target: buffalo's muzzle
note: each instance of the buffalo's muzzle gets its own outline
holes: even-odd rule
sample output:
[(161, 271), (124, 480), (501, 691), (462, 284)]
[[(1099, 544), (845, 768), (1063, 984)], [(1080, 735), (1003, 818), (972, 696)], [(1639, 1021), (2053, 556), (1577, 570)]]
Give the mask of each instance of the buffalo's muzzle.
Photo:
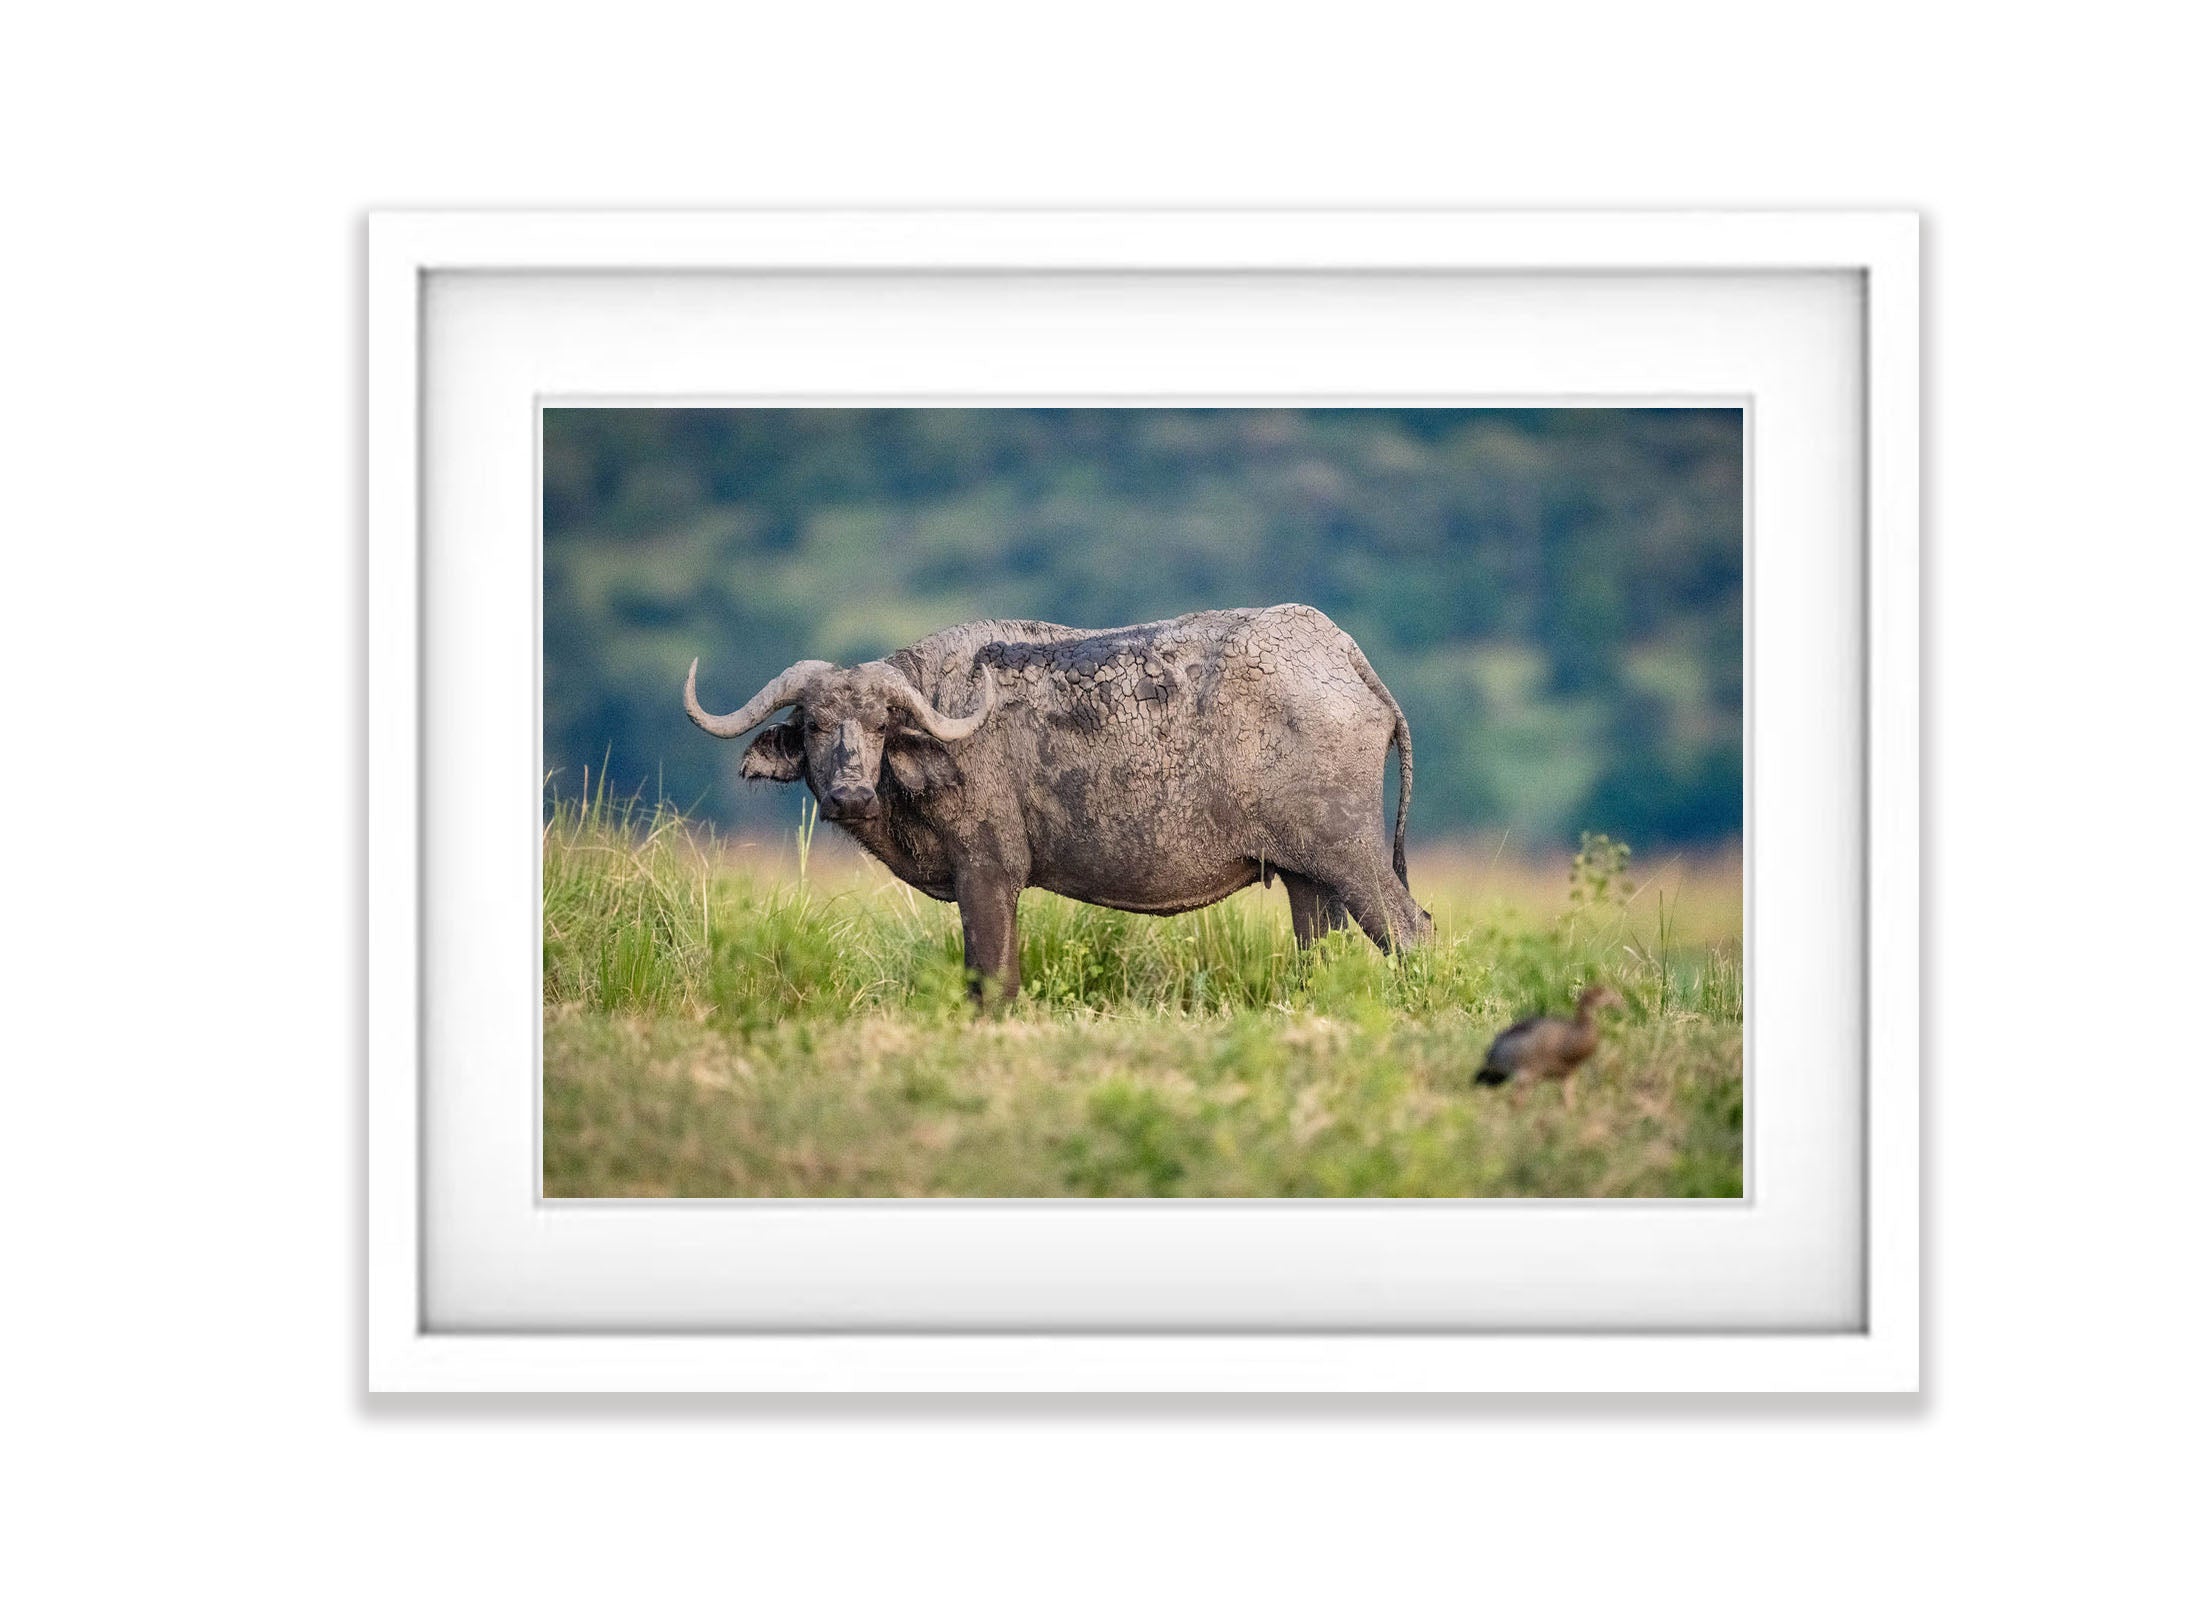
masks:
[(821, 809), (826, 819), (836, 821), (870, 820), (878, 817), (880, 809), (875, 790), (867, 786), (836, 786), (826, 792)]

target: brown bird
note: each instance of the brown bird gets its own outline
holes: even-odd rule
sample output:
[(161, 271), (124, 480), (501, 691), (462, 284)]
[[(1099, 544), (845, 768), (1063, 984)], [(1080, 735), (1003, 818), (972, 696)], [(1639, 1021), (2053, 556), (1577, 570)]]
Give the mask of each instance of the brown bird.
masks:
[(1579, 997), (1573, 1018), (1535, 1017), (1517, 1022), (1495, 1038), (1474, 1081), (1478, 1084), (1497, 1085), (1513, 1081), (1528, 1083), (1565, 1079), (1594, 1053), (1600, 1038), (1593, 1018), (1596, 1010), (1621, 1008), (1620, 996), (1600, 985), (1587, 988)]

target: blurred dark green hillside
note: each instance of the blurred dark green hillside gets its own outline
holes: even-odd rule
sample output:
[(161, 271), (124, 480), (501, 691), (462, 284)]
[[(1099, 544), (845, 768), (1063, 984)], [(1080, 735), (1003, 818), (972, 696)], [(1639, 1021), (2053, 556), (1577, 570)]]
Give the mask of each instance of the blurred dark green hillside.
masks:
[(1507, 827), (1522, 844), (1566, 840), (1585, 827), (1646, 844), (1714, 842), (1741, 829), (1743, 430), (1739, 410), (550, 409), (544, 419), (546, 764), (567, 793), (609, 753), (612, 782), (664, 796), (728, 826), (780, 828), (794, 818), (799, 789), (745, 785), (732, 775), (739, 751), (689, 727), (679, 701), (687, 661), (700, 655), (706, 703), (733, 706), (794, 659), (874, 659), (942, 625), (986, 616), (1108, 627), (1205, 608), (1301, 601), (1320, 607), (1358, 639), (1407, 712), (1416, 745), (1415, 835)]

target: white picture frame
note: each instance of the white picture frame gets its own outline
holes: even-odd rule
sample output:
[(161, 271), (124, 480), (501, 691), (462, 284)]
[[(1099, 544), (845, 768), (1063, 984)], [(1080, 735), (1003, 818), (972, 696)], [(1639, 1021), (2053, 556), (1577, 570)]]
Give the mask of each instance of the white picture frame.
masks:
[[(1553, 1391), (1913, 1390), (1919, 1382), (1918, 549), (1918, 232), (1914, 216), (1894, 213), (1730, 214), (795, 212), (643, 214), (379, 214), (368, 235), (369, 752), (368, 1386), (384, 1390)], [(1034, 1326), (983, 1332), (908, 1327), (696, 1332), (598, 1313), (585, 1331), (433, 1326), (428, 1295), (432, 1209), (424, 1203), (424, 922), (435, 890), (423, 852), (425, 633), (424, 306), (438, 273), (823, 276), (920, 274), (1597, 276), (1841, 274), (1860, 288), (1863, 746), (1860, 856), (1864, 962), (1860, 1319), (1840, 1332), (1774, 1332), (1682, 1325), (1651, 1331), (1337, 1331), (1288, 1323), (1192, 1333)]]

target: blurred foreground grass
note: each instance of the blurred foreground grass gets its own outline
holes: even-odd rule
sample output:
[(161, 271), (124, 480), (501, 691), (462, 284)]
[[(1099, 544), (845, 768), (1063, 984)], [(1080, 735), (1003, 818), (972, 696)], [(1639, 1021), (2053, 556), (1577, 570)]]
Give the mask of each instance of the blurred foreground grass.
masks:
[[(1741, 873), (1738, 858), (1641, 863), (1506, 860), (1501, 850), (1416, 850), (1414, 890), (1437, 919), (1437, 937), (1400, 960), (1385, 960), (1355, 932), (1297, 952), (1281, 889), (1252, 890), (1177, 919), (1108, 912), (1035, 891), (1023, 896), (1024, 993), (1004, 1018), (978, 1018), (966, 1007), (957, 918), (822, 833), (789, 852), (727, 844), (670, 816), (594, 798), (557, 804), (544, 835), (544, 1182), (550, 1196), (1165, 1195), (1192, 1196), (1738, 1196), (1742, 1177)], [(1470, 1082), (1491, 1036), (1519, 1013), (1560, 1009), (1589, 980), (1617, 987), (1628, 1001), (1566, 1105), (1558, 1088), (1478, 1090)]]

